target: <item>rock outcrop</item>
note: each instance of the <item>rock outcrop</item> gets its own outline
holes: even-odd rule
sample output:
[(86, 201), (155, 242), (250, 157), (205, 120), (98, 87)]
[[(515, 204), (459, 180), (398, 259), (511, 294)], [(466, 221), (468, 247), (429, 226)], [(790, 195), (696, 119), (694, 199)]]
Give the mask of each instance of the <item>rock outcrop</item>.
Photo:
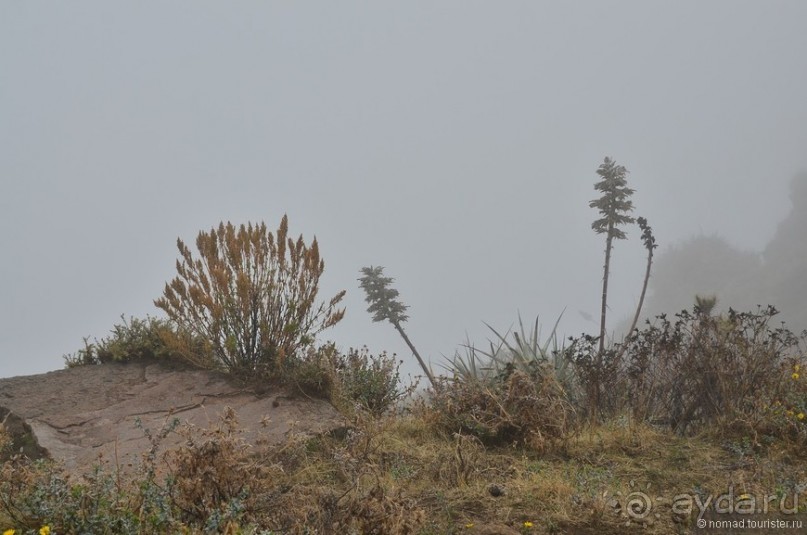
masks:
[[(175, 418), (198, 427), (208, 427), (216, 423), (228, 406), (235, 411), (245, 439), (251, 445), (280, 443), (291, 433), (318, 433), (330, 431), (344, 425), (343, 418), (329, 402), (285, 391), (269, 389), (261, 395), (233, 383), (226, 376), (208, 371), (170, 367), (160, 363), (137, 362), (72, 368), (36, 375), (0, 379), (0, 420), (14, 441), (14, 448), (33, 458), (48, 457), (63, 462), (69, 472), (83, 473), (100, 463), (108, 468), (132, 469), (152, 445), (144, 429), (155, 435)], [(183, 440), (175, 433), (169, 433), (161, 442), (161, 448), (169, 448)]]

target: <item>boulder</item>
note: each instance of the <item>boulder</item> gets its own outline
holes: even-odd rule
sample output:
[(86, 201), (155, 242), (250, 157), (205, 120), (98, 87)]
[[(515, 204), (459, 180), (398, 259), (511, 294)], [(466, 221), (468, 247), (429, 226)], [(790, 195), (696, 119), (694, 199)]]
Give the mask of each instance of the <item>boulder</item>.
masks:
[[(285, 441), (290, 433), (318, 434), (343, 427), (345, 420), (329, 402), (278, 388), (262, 388), (260, 393), (236, 383), (223, 374), (203, 370), (179, 368), (156, 362), (134, 362), (84, 366), (36, 375), (0, 379), (0, 421), (12, 437), (14, 449), (34, 458), (48, 457), (61, 462), (70, 473), (86, 473), (96, 464), (128, 471), (137, 466), (152, 444), (148, 435), (155, 437), (175, 419), (199, 427), (214, 426), (228, 407), (234, 410), (243, 433), (242, 438), (250, 445), (276, 444)], [(160, 442), (160, 449), (164, 450), (184, 440), (176, 433), (168, 433)]]

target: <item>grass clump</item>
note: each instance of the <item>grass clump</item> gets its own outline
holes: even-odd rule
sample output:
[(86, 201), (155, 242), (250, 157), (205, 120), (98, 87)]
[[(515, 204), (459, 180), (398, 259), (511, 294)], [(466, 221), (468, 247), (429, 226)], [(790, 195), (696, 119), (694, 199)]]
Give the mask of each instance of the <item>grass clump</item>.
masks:
[(482, 351), (466, 343), (466, 356), (456, 354), (448, 366), (451, 376), (439, 376), (431, 391), (429, 405), (425, 412), (438, 426), (448, 431), (473, 435), (489, 445), (514, 443), (529, 444), (532, 448), (543, 449), (551, 443), (564, 440), (574, 429), (576, 422), (576, 412), (572, 401), (574, 397), (574, 380), (567, 365), (559, 356), (555, 328), (544, 343), (540, 343), (537, 317), (532, 331), (527, 333), (519, 317), (520, 330), (512, 333), (512, 341), (508, 339), (509, 331), (503, 335), (491, 328), (498, 341), (489, 341), (490, 351)]
[(540, 450), (547, 448), (549, 444), (564, 440), (574, 428), (574, 412), (566, 397), (564, 390), (546, 365), (533, 365), (529, 372), (510, 367), (490, 381), (468, 381), (456, 377), (450, 378), (440, 377), (432, 391), (426, 416), (444, 430), (469, 434), (478, 438), (486, 445), (500, 445), (514, 443), (521, 443)]

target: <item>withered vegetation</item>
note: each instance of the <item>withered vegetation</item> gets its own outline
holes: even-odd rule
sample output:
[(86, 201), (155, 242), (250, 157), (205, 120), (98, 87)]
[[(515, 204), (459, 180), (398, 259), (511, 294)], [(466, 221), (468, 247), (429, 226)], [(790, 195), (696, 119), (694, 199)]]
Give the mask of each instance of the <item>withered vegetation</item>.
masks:
[(318, 303), (319, 280), (326, 266), (320, 256), (316, 238), (308, 245), (300, 235), (295, 241), (288, 235), (288, 218), (284, 215), (276, 232), (270, 233), (264, 223), (235, 226), (229, 222), (207, 232), (201, 231), (196, 238), (197, 258), (180, 238), (177, 243), (181, 258), (176, 261), (177, 276), (164, 287), (163, 296), (154, 302), (183, 330), (204, 340), (207, 351), (194, 351), (181, 336), (176, 338), (174, 345), (184, 357), (195, 364), (207, 367), (219, 367), (236, 374), (276, 373), (290, 356), (313, 343), (316, 334), (338, 323), (344, 315), (344, 310), (337, 307), (346, 292), (341, 291), (327, 301)]

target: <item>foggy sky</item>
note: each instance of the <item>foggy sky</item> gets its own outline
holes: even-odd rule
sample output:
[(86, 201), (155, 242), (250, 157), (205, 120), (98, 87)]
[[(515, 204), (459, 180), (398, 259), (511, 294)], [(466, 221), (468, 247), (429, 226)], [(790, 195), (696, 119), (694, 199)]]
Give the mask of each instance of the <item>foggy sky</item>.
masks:
[[(595, 171), (606, 155), (628, 168), (636, 212), (649, 220), (662, 250), (697, 233), (717, 234), (742, 251), (761, 252), (788, 213), (788, 181), (807, 167), (807, 31), (807, 3), (801, 1), (619, 2), (238, 2), (49, 2), (5, 0), (0, 9), (0, 376), (38, 373), (63, 367), (62, 355), (82, 348), (82, 336), (104, 337), (121, 316), (161, 315), (152, 303), (175, 273), (176, 237), (192, 243), (198, 231), (225, 222), (265, 221), (274, 229), (286, 212), (292, 234), (318, 239), (325, 264), (321, 298), (346, 288), (346, 319), (319, 339), (399, 353), (415, 371), (410, 354), (391, 326), (372, 323), (356, 280), (363, 265), (383, 265), (410, 309), (406, 328), (415, 345), (436, 364), (466, 339), (482, 342), (488, 334), (482, 321), (504, 330), (521, 314), (528, 320), (538, 314), (547, 331), (565, 307), (561, 332), (597, 331), (578, 311), (597, 316), (604, 240), (592, 232)], [(645, 263), (637, 229), (629, 229), (629, 240), (615, 245), (610, 323), (624, 319), (638, 298)]]

